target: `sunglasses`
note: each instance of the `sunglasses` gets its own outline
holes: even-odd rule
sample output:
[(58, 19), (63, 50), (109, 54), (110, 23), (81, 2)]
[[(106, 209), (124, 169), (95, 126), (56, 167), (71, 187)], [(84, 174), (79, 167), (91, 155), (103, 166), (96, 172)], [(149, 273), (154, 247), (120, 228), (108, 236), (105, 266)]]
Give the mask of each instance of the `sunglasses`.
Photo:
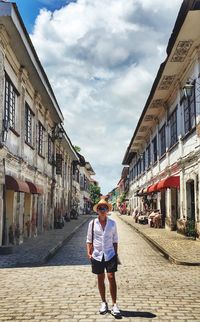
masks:
[(108, 207), (98, 207), (98, 211), (108, 211)]

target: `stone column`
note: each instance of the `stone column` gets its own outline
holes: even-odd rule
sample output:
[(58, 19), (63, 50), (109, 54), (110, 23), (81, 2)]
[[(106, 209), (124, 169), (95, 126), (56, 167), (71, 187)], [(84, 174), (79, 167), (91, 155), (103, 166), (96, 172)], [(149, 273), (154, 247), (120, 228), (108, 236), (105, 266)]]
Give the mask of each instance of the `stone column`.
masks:
[(185, 169), (181, 168), (180, 173), (180, 217), (182, 220), (185, 216), (186, 219), (186, 190), (184, 176), (184, 170)]

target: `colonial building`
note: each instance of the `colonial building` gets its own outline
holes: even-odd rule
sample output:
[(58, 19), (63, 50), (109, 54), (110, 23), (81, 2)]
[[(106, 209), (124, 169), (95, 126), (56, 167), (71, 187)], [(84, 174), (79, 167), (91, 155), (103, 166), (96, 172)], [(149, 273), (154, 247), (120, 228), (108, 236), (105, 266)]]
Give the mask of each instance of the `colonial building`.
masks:
[(55, 208), (54, 215), (54, 220), (64, 215), (69, 213), (72, 207), (72, 198), (73, 200), (72, 191), (72, 172), (73, 168), (72, 163), (75, 162), (79, 162), (79, 157), (74, 148), (69, 138), (64, 130), (62, 130), (63, 134), (61, 139), (57, 139), (56, 143), (55, 158), (54, 162), (55, 172), (55, 180), (54, 191), (53, 195), (55, 200), (54, 201)]
[(116, 200), (116, 208), (122, 213), (127, 213), (127, 208), (128, 200), (126, 197), (128, 193), (129, 185), (129, 181), (128, 177), (129, 173), (129, 166), (128, 168), (127, 166), (123, 168), (121, 175), (121, 177), (117, 185), (118, 196)]
[(54, 228), (54, 221), (56, 213), (62, 213), (70, 207), (72, 184), (71, 164), (73, 160), (78, 160), (78, 156), (62, 126), (64, 119), (48, 79), (40, 62), (15, 4), (0, 2), (0, 9), (0, 165), (1, 169), (0, 174), (0, 244), (17, 243), (23, 242), (27, 238), (34, 236), (46, 229)]
[(80, 207), (83, 214), (89, 214), (91, 210), (92, 204), (90, 196), (90, 186), (93, 174), (94, 176), (95, 174), (95, 173), (90, 163), (86, 161), (85, 166), (80, 168), (80, 179), (81, 195), (82, 195)]
[(95, 173), (90, 163), (86, 161), (84, 157), (79, 153), (78, 154), (79, 158), (79, 162), (74, 162), (73, 179), (73, 205), (79, 213), (80, 214), (86, 214), (90, 213), (91, 208), (91, 204), (90, 193), (89, 189), (92, 179), (91, 175), (92, 176), (96, 174)]
[(159, 208), (163, 216), (163, 224), (168, 229), (186, 232), (191, 225), (195, 226), (196, 231), (200, 232), (200, 191), (200, 93), (200, 30), (199, 26), (200, 16), (200, 1), (183, 1), (183, 2), (167, 47), (167, 57), (160, 67), (140, 118), (123, 160), (123, 165), (129, 165), (129, 196), (132, 209), (137, 207), (142, 210), (146, 208)]
[(112, 203), (113, 209), (113, 211), (118, 211), (119, 209), (119, 187), (114, 188), (112, 191), (111, 190), (108, 194), (110, 204), (111, 203)]

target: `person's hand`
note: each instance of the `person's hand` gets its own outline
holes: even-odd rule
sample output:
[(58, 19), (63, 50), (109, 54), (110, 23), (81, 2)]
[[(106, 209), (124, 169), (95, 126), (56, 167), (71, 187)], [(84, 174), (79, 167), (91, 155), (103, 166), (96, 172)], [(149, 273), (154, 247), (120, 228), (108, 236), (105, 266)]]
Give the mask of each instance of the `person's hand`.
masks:
[(92, 257), (92, 255), (90, 254), (88, 254), (88, 258), (91, 259)]

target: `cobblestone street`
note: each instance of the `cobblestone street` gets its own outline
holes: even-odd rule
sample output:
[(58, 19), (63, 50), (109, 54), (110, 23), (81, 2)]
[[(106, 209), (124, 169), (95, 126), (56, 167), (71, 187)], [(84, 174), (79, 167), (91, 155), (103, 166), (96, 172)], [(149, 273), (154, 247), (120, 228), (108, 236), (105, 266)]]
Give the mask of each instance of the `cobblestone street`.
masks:
[[(91, 274), (91, 270), (86, 256), (85, 247), (87, 224), (85, 224), (61, 250), (43, 267), (0, 269), (0, 321), (8, 321), (83, 321), (87, 322), (98, 321), (111, 321), (115, 319), (109, 314), (103, 316), (99, 315), (98, 310), (100, 302), (95, 276)], [(129, 226), (115, 215), (111, 215), (117, 220), (120, 242), (119, 255), (122, 263), (119, 267), (117, 275), (118, 285), (118, 302), (121, 309), (124, 321), (200, 321), (200, 267), (181, 266), (172, 264), (156, 251), (138, 234)], [(109, 306), (111, 303), (110, 297), (107, 290)]]

